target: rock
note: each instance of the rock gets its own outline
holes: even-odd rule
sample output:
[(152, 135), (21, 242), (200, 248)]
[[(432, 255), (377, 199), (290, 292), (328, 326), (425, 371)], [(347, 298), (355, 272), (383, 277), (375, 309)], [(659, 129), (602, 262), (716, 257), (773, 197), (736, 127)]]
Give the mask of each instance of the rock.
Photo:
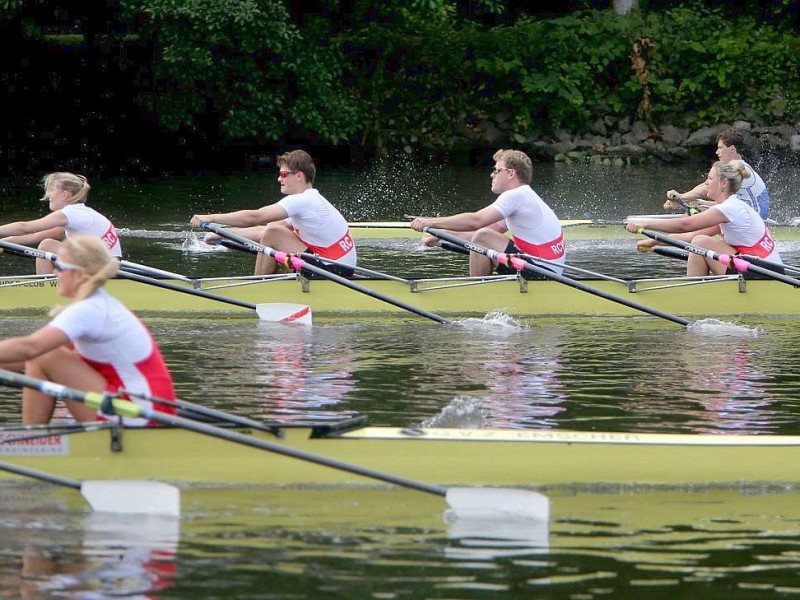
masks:
[(688, 135), (688, 131), (676, 127), (671, 125), (667, 125), (661, 129), (661, 138), (666, 148), (679, 146)]
[(724, 129), (728, 127), (725, 124), (712, 127), (704, 127), (694, 132), (688, 137), (684, 143), (684, 145), (689, 147), (694, 146), (708, 146), (716, 144), (716, 136)]
[(640, 145), (632, 144), (624, 144), (617, 146), (611, 146), (606, 149), (606, 153), (610, 155), (622, 157), (639, 157), (647, 154), (647, 150)]

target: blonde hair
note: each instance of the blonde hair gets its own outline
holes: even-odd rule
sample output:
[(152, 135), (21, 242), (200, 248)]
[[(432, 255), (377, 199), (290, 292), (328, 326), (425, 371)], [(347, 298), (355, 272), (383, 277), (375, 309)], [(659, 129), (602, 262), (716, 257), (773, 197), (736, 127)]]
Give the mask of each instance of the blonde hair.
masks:
[[(63, 243), (62, 250), (69, 254), (70, 263), (83, 269), (89, 276), (79, 287), (72, 302), (76, 302), (89, 297), (109, 279), (115, 276), (119, 270), (119, 262), (113, 257), (105, 244), (99, 237), (85, 234), (68, 237)], [(53, 316), (65, 307), (59, 306), (50, 311), (50, 316)]]
[(532, 163), (529, 157), (523, 151), (508, 149), (500, 149), (493, 155), (493, 159), (496, 163), (500, 161), (504, 162), (506, 167), (515, 171), (519, 180), (524, 184), (530, 184), (532, 180)]
[(43, 177), (42, 184), (46, 195), (41, 200), (47, 200), (47, 190), (56, 185), (70, 194), (69, 204), (85, 203), (91, 188), (86, 177), (67, 172), (54, 172)]
[(733, 160), (726, 162), (719, 161), (714, 163), (713, 168), (715, 168), (720, 178), (728, 181), (729, 186), (729, 190), (733, 195), (741, 189), (742, 182), (750, 176), (750, 172), (741, 160)]

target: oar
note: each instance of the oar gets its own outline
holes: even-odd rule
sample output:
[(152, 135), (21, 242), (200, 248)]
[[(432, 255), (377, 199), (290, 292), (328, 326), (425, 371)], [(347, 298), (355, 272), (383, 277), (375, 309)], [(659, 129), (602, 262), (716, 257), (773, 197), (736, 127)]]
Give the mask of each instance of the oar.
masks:
[(743, 273), (748, 271), (760, 274), (768, 277), (796, 287), (800, 287), (800, 280), (751, 263), (736, 256), (720, 253), (701, 247), (692, 244), (657, 231), (646, 229), (639, 229), (638, 232), (660, 242), (679, 248), (708, 259), (715, 260), (726, 266), (732, 267)]
[(205, 230), (210, 231), (224, 238), (232, 240), (247, 248), (271, 257), (281, 264), (299, 270), (304, 269), (323, 278), (328, 279), (359, 292), (426, 318), (445, 324), (453, 324), (450, 320), (428, 311), (405, 303), (365, 287), (310, 263), (297, 256), (256, 243), (241, 235), (212, 223), (205, 222), (200, 225)]
[(219, 421), (242, 426), (270, 433), (274, 435), (279, 439), (284, 437), (283, 430), (277, 426), (273, 426), (245, 417), (234, 414), (221, 411), (208, 407), (180, 399), (172, 400), (156, 397), (149, 394), (133, 392), (119, 388), (118, 393), (126, 397), (132, 398), (136, 398), (171, 407), (177, 408), (207, 418)]
[(174, 516), (180, 516), (180, 492), (177, 487), (156, 481), (112, 480), (97, 480), (79, 481), (9, 463), (0, 462), (1, 470), (49, 483), (79, 490), (94, 511), (134, 514), (154, 514)]
[(800, 273), (800, 268), (790, 265), (784, 264), (782, 265), (753, 255), (743, 254), (737, 254), (738, 258), (745, 260), (755, 265), (769, 269), (778, 269), (783, 268), (785, 272)]
[(127, 271), (151, 276), (160, 278), (177, 280), (192, 284), (195, 280), (184, 275), (128, 261), (122, 259), (120, 262), (121, 269)]
[[(324, 262), (339, 266), (343, 268), (352, 269), (354, 272), (371, 277), (395, 281), (410, 285), (412, 281), (407, 279), (355, 265), (349, 265), (344, 262), (325, 258)], [(259, 254), (259, 252), (242, 244), (232, 240), (220, 240), (220, 245), (233, 250), (241, 251), (253, 254)], [(320, 257), (310, 253), (300, 252), (295, 255), (307, 260), (312, 259), (320, 260)]]
[(677, 203), (685, 210), (687, 215), (691, 216), (696, 214), (700, 212), (700, 208), (692, 206), (683, 201), (678, 194), (673, 194), (669, 196), (668, 195), (668, 199)]
[(688, 252), (684, 250), (678, 248), (665, 246), (655, 246), (646, 250), (647, 251), (651, 251), (662, 256), (668, 257), (685, 261), (688, 260)]
[[(254, 310), (261, 320), (289, 323), (293, 322), (305, 324), (311, 324), (312, 315), (309, 307), (301, 304), (287, 303), (265, 303), (257, 305), (236, 299), (219, 295), (203, 290), (191, 288), (149, 277), (136, 273), (120, 270), (117, 276), (122, 279), (126, 279), (169, 290), (249, 309)], [(0, 247), (17, 255), (53, 261), (57, 260), (56, 254), (1, 240)]]
[(114, 414), (136, 418), (142, 418), (257, 449), (290, 457), (392, 484), (444, 497), (452, 509), (461, 516), (500, 514), (539, 520), (548, 518), (549, 501), (545, 496), (528, 490), (471, 487), (467, 488), (454, 487), (449, 489), (326, 457), (197, 421), (161, 412), (118, 398), (109, 399), (105, 394), (75, 390), (53, 382), (41, 380), (0, 368), (0, 384), (16, 387), (28, 387), (59, 399), (78, 401), (90, 407), (103, 410), (110, 409)]
[(465, 239), (434, 228), (426, 227), (423, 231), (454, 244), (459, 244), (470, 251), (480, 254), (507, 266), (514, 268), (519, 271), (525, 270), (539, 275), (543, 277), (629, 307), (633, 309), (666, 319), (680, 325), (686, 326), (691, 322), (679, 317), (629, 300), (592, 287), (572, 278), (557, 274), (552, 271), (532, 264), (514, 255), (510, 255), (477, 245)]

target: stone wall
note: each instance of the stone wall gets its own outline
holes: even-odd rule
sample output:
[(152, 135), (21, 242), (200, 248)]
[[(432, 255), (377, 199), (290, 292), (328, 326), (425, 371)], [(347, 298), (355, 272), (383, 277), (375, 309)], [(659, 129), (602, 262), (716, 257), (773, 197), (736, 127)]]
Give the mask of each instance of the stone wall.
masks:
[(591, 133), (584, 135), (572, 135), (566, 132), (559, 132), (554, 139), (541, 139), (529, 140), (525, 143), (532, 157), (541, 160), (566, 161), (588, 160), (600, 164), (646, 164), (651, 162), (672, 163), (691, 160), (706, 161), (714, 158), (717, 134), (732, 125), (742, 131), (745, 138), (745, 147), (738, 150), (751, 162), (756, 161), (764, 154), (785, 164), (800, 164), (800, 124), (768, 127), (753, 127), (749, 122), (743, 121), (702, 128), (695, 131), (669, 126), (654, 132), (643, 121), (613, 120), (606, 118), (595, 121)]

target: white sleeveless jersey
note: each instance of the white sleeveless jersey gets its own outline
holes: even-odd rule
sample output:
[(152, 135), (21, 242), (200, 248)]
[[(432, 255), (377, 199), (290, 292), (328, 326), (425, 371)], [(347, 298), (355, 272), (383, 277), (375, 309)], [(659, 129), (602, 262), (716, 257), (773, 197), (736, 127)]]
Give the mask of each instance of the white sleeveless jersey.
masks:
[(289, 216), (288, 220), (302, 241), (315, 253), (321, 257), (338, 261), (351, 266), (356, 266), (357, 256), (355, 244), (350, 233), (348, 223), (338, 210), (313, 187), (301, 193), (286, 196), (276, 203), (283, 208)]
[(78, 203), (64, 206), (61, 210), (67, 220), (67, 224), (65, 228), (67, 236), (83, 234), (93, 235), (101, 238), (105, 243), (114, 257), (120, 258), (122, 254), (120, 241), (116, 229), (111, 221), (100, 213), (82, 203)]

